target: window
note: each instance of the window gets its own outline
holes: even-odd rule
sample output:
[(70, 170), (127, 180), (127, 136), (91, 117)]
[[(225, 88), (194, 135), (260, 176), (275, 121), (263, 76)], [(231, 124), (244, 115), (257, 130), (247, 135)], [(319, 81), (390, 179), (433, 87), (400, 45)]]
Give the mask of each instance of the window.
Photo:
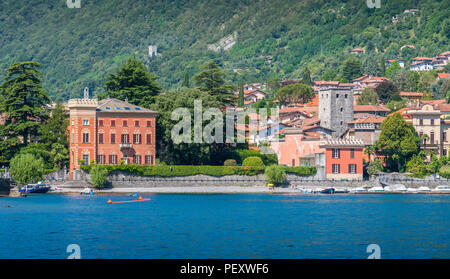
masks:
[(105, 164), (105, 155), (98, 155), (97, 162), (99, 164)]
[(88, 165), (89, 163), (89, 155), (88, 154), (84, 154), (83, 156), (82, 154), (83, 164), (84, 165)]
[(74, 126), (74, 120), (72, 120), (72, 126)]
[(115, 134), (111, 134), (111, 144), (115, 144), (116, 142), (116, 135)]
[(152, 125), (151, 126), (151, 121), (147, 121), (147, 127), (151, 127)]
[(83, 120), (83, 126), (89, 126), (89, 120)]
[(335, 175), (336, 174), (340, 173), (340, 165), (338, 164), (332, 164), (332, 171)]
[(350, 158), (353, 159), (355, 158), (355, 150), (354, 149), (350, 149)]
[(444, 148), (443, 151), (443, 156), (447, 156), (447, 149)]
[(152, 135), (151, 134), (147, 134), (146, 137), (146, 143), (148, 144), (152, 144)]
[(419, 119), (419, 125), (422, 126), (423, 126), (423, 119)]
[(127, 127), (128, 125), (126, 124), (128, 124), (126, 119), (125, 121), (124, 119), (123, 123), (123, 127)]
[(129, 135), (127, 134), (122, 134), (121, 137), (121, 143), (129, 143)]
[(343, 112), (343, 108), (341, 106), (340, 111)]
[(292, 159), (292, 166), (295, 166), (295, 159)]
[(101, 133), (99, 135), (99, 144), (103, 144), (104, 142), (104, 135), (105, 134)]
[(336, 94), (336, 98), (339, 98), (339, 94)]
[(135, 121), (135, 127), (139, 127), (140, 126), (140, 122), (139, 121)]
[(137, 165), (141, 164), (141, 155), (134, 155), (133, 162), (134, 160), (134, 164), (139, 164)]
[(431, 132), (430, 135), (430, 144), (434, 144), (434, 132)]
[(89, 143), (89, 133), (83, 133), (83, 143)]
[(103, 120), (99, 120), (99, 126), (104, 126), (104, 121)]
[(74, 143), (75, 135), (72, 131), (72, 133), (71, 142)]
[(133, 140), (134, 144), (140, 144), (141, 142), (141, 135), (139, 134), (134, 134), (133, 136)]
[(352, 174), (355, 174), (356, 172), (356, 166), (357, 168), (356, 164), (349, 164), (348, 167), (348, 172)]
[(339, 159), (340, 157), (340, 150), (338, 149), (332, 149), (332, 158), (334, 158)]
[(145, 164), (148, 165), (152, 165), (153, 163), (153, 159), (152, 155), (145, 155)]
[(109, 155), (109, 163), (112, 164), (117, 164), (117, 155)]
[(430, 125), (433, 126), (434, 126), (434, 119), (431, 119), (430, 121)]
[(111, 120), (111, 127), (115, 127), (116, 123), (115, 120)]
[(447, 133), (445, 132), (443, 132), (443, 141), (445, 141), (446, 143), (447, 139)]
[(345, 94), (345, 98), (347, 99), (348, 98), (348, 94)]

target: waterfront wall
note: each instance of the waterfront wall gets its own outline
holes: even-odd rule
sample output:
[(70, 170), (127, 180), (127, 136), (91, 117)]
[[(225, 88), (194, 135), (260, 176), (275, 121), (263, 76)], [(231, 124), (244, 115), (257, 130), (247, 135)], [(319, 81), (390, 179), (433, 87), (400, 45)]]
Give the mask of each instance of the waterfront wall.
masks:
[(0, 196), (8, 196), (10, 193), (10, 184), (9, 180), (8, 180), (1, 178), (0, 179)]

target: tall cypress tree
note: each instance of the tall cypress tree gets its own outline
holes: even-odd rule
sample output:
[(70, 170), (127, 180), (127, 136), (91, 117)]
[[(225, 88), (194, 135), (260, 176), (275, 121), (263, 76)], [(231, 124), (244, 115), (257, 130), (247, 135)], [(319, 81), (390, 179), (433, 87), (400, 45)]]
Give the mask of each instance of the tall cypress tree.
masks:
[(3, 79), (0, 89), (1, 94), (0, 113), (3, 113), (5, 124), (0, 126), (0, 136), (5, 140), (0, 143), (0, 161), (7, 162), (17, 152), (19, 148), (25, 146), (30, 142), (30, 138), (39, 136), (38, 130), (40, 125), (48, 118), (48, 113), (44, 106), (50, 102), (47, 92), (42, 88), (41, 79), (41, 74), (37, 69), (42, 64), (35, 62), (29, 62), (24, 62), (14, 63), (5, 70), (7, 74)]

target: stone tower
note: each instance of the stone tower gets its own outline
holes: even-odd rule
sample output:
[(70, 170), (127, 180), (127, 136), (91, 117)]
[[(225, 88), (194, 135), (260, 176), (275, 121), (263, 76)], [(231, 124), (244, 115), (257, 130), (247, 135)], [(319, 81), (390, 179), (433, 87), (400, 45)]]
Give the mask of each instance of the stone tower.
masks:
[(318, 91), (318, 98), (319, 102), (318, 115), (320, 122), (320, 126), (333, 130), (333, 136), (340, 137), (344, 134), (348, 127), (347, 123), (353, 120), (353, 94), (350, 88), (342, 86)]
[(149, 51), (149, 56), (151, 57), (156, 56), (158, 55), (157, 50), (157, 46), (155, 45), (149, 45), (148, 49)]
[(89, 99), (89, 89), (90, 88), (86, 87), (84, 89), (84, 99)]

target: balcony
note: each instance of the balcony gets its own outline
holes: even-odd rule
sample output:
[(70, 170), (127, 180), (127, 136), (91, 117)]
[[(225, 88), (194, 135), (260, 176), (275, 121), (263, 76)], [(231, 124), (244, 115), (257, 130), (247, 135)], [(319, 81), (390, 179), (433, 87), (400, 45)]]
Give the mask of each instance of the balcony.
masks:
[(120, 143), (120, 149), (122, 150), (127, 149), (131, 149), (133, 148), (131, 143)]

